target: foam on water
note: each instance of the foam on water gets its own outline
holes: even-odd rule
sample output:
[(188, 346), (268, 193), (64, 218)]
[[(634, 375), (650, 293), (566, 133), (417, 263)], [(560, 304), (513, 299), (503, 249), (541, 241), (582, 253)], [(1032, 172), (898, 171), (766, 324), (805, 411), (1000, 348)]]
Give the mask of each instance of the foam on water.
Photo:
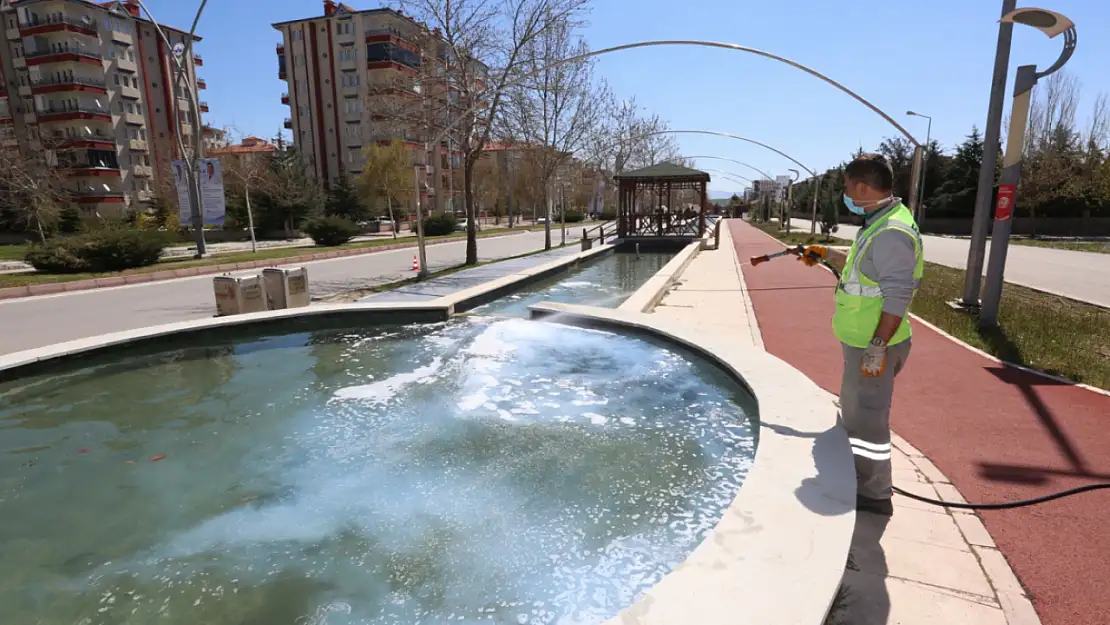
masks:
[[(185, 359), (109, 377), (71, 378), (63, 389), (41, 384), (32, 394), (0, 387), (15, 403), (0, 407), (0, 428), (14, 425), (20, 447), (48, 445), (41, 466), (19, 468), (11, 447), (0, 448), (0, 533), (20, 537), (0, 543), (0, 621), (104, 625), (149, 623), (230, 625), (251, 622), (327, 625), (406, 623), (597, 624), (625, 607), (686, 557), (715, 524), (741, 484), (755, 450), (742, 395), (717, 369), (635, 338), (530, 321), (474, 319), (431, 326), (351, 332), (316, 333), (274, 349), (227, 350), (227, 363)], [(132, 387), (142, 378), (149, 407), (133, 421), (119, 421), (128, 408), (102, 392), (94, 405), (78, 399), (91, 388)], [(85, 438), (98, 453), (78, 456), (56, 440), (62, 429)], [(149, 455), (156, 447), (168, 457), (157, 464), (125, 465), (122, 457)], [(181, 392), (194, 388), (205, 399), (183, 404)], [(89, 421), (64, 421), (80, 405)], [(19, 429), (27, 420), (41, 427)]]

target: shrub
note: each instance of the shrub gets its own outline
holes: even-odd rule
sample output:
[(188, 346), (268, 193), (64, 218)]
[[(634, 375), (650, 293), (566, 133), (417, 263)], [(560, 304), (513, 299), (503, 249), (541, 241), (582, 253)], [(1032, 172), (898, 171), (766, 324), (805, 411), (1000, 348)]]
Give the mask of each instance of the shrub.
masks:
[(423, 225), (425, 236), (442, 236), (450, 234), (456, 231), (458, 221), (454, 216), (446, 213), (439, 213), (430, 216), (424, 220)]
[(302, 230), (319, 246), (336, 246), (345, 244), (360, 233), (360, 227), (348, 218), (337, 216), (326, 216), (310, 219), (302, 226)]
[(618, 215), (616, 210), (611, 208), (605, 208), (599, 215), (599, 219), (603, 221), (609, 221), (616, 220)]
[(583, 221), (585, 217), (584, 213), (576, 210), (567, 210), (564, 215), (564, 221), (567, 223), (575, 223)]
[(167, 233), (128, 229), (106, 228), (75, 236), (61, 236), (50, 239), (46, 244), (33, 246), (25, 255), (25, 260), (39, 271), (51, 273), (109, 272), (153, 265), (158, 262), (168, 241)]

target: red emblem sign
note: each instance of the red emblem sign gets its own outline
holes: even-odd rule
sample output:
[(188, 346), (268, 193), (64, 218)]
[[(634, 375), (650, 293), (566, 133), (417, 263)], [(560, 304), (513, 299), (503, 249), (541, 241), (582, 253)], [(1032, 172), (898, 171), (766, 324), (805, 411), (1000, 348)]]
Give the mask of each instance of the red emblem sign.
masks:
[(1012, 216), (1016, 186), (1012, 184), (1001, 184), (998, 189), (997, 196), (997, 203), (995, 217), (996, 220), (1009, 220)]

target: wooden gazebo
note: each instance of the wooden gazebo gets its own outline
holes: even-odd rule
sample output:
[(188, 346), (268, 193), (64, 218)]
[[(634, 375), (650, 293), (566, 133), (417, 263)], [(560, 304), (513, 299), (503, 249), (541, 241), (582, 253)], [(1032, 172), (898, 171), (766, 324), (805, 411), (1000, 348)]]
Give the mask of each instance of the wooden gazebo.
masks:
[[(642, 169), (622, 173), (614, 177), (619, 187), (618, 238), (673, 237), (696, 238), (703, 235), (706, 227), (707, 187), (710, 177), (708, 173), (665, 161)], [(674, 191), (697, 190), (699, 199), (697, 210), (673, 206)], [(640, 199), (648, 195), (646, 204)]]

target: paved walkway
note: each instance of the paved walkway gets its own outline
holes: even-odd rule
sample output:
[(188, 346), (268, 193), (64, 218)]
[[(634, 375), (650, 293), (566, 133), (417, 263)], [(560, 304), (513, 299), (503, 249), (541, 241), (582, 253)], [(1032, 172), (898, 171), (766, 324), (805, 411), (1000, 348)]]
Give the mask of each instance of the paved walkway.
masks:
[[(1065, 296), (1074, 299), (1110, 308), (1110, 254), (1106, 254), (1017, 245), (1011, 245), (1008, 250), (1005, 277), (1008, 282)], [(960, 269), (965, 269), (970, 239), (936, 236), (923, 236), (926, 260), (939, 264)], [(854, 238), (857, 227), (841, 223), (836, 236), (848, 239)], [(791, 219), (792, 227), (801, 228), (808, 232), (810, 224), (809, 220)], [(961, 293), (953, 293), (953, 299), (959, 297)], [(989, 239), (987, 250), (989, 260)]]
[(524, 257), (506, 260), (462, 271), (392, 290), (367, 296), (357, 300), (361, 302), (398, 302), (427, 301), (436, 299), (544, 264), (565, 256), (573, 255), (582, 252), (579, 245), (569, 245), (566, 247)]
[[(1110, 480), (1110, 397), (1003, 366), (917, 321), (910, 360), (898, 383), (892, 413), (893, 428), (929, 459), (908, 453), (917, 470), (943, 498), (956, 496), (947, 479), (971, 501), (993, 502), (1027, 498), (1087, 483)], [(1099, 491), (1028, 508), (980, 513), (989, 534), (960, 526), (966, 543), (992, 581), (989, 589), (975, 582), (964, 582), (973, 571), (958, 572), (956, 562), (967, 557), (940, 558), (942, 554), (967, 551), (947, 529), (907, 535), (907, 524), (922, 523), (936, 529), (962, 519), (935, 509), (915, 514), (899, 510), (880, 541), (891, 577), (903, 578), (937, 605), (954, 601), (1011, 609), (1009, 623), (1016, 625), (1023, 595), (1030, 596), (1044, 625), (1105, 625), (1110, 614), (1110, 591), (1105, 584), (1110, 554), (1110, 518), (1107, 497)], [(786, 259), (743, 270), (766, 349), (800, 369), (825, 389), (837, 393), (841, 374), (840, 349), (830, 331), (835, 280), (828, 272)], [(778, 242), (742, 221), (729, 221), (737, 255), (742, 259), (783, 249)], [(892, 608), (887, 622), (917, 623), (900, 615), (896, 603), (909, 600), (911, 590), (886, 582)], [(908, 489), (920, 487), (910, 483), (904, 461), (895, 482)], [(999, 622), (939, 616), (930, 622)], [(949, 575), (956, 588), (933, 577), (941, 573)], [(1021, 582), (1006, 575), (1007, 559)], [(991, 536), (1000, 551), (990, 548)]]

